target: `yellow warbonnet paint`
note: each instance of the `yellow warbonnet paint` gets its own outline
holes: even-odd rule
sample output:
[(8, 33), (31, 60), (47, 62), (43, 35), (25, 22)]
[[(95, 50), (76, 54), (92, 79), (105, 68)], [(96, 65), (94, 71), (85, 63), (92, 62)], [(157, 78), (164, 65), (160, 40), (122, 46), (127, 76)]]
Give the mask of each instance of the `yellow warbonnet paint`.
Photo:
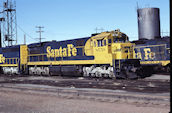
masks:
[(77, 50), (74, 46), (73, 44), (69, 44), (68, 43), (67, 48), (62, 48), (61, 45), (59, 49), (51, 49), (51, 46), (48, 46), (46, 50), (47, 52), (47, 57), (65, 57), (76, 56), (77, 54)]

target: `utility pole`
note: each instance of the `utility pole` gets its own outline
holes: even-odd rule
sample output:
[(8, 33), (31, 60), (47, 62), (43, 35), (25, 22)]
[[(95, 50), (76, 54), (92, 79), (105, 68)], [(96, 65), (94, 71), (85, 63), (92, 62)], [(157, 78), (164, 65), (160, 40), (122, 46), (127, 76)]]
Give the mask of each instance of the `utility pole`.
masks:
[(2, 46), (2, 32), (1, 27), (1, 23), (3, 20), (3, 18), (0, 18), (0, 49)]
[[(1, 20), (0, 22), (0, 49), (2, 46), (1, 42), (2, 44), (1, 39)], [(0, 75), (2, 72), (2, 67), (0, 65)]]
[[(2, 46), (2, 41), (1, 28), (1, 23), (3, 20), (3, 18), (0, 18), (0, 49)], [(2, 67), (0, 65), (0, 74), (2, 74)]]
[(24, 33), (24, 43), (26, 46), (26, 35)]
[(1, 20), (0, 22), (0, 49), (2, 46), (1, 38), (2, 40), (1, 33)]
[(37, 29), (38, 27), (38, 31), (35, 32), (39, 33), (39, 38), (35, 38), (40, 40), (39, 41), (41, 44), (41, 40), (44, 39), (46, 39), (41, 37), (42, 35), (41, 36), (42, 32), (45, 32), (40, 29), (45, 28), (42, 26), (36, 26)]

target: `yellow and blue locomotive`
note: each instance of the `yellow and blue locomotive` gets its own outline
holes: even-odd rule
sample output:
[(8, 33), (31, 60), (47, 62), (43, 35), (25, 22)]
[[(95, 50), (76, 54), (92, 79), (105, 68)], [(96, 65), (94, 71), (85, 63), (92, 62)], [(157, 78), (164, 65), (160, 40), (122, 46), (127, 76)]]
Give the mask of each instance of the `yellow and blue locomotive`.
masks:
[[(134, 58), (134, 48), (135, 44), (129, 42), (128, 36), (118, 30), (114, 30), (116, 31), (104, 32), (98, 34), (94, 34), (90, 37), (80, 38), (71, 40), (59, 41), (51, 41), (47, 42), (37, 43), (26, 45), (21, 45), (4, 48), (1, 48), (0, 51), (2, 61), (0, 65), (3, 69), (3, 73), (21, 73), (41, 75), (67, 75), (86, 76), (99, 77), (122, 78), (135, 78), (139, 77), (140, 64), (139, 59)], [(9, 50), (14, 48), (17, 47), (16, 52), (12, 51), (8, 51)], [(13, 59), (17, 59), (14, 64)], [(3, 51), (3, 49), (7, 51)]]
[(0, 62), (1, 70), (2, 72), (0, 73), (11, 74), (17, 74), (22, 73), (20, 72), (27, 70), (25, 69), (27, 62), (27, 46), (25, 45), (14, 45), (16, 46), (12, 46), (4, 47), (0, 48)]
[(132, 42), (136, 44), (136, 46), (134, 50), (135, 58), (141, 59), (140, 62), (143, 68), (147, 69), (148, 70), (152, 70), (150, 71), (154, 73), (162, 71), (163, 72), (170, 72), (170, 37), (161, 37), (163, 38), (151, 39), (145, 39), (134, 41)]
[(141, 59), (141, 64), (144, 69), (145, 72), (151, 72), (155, 73), (160, 70), (165, 70), (163, 71), (169, 72), (170, 70), (170, 37), (168, 36), (164, 37), (160, 36), (161, 32), (160, 31), (160, 9), (158, 8), (144, 8), (140, 9), (137, 9), (138, 27), (138, 40), (132, 42), (136, 44), (136, 46), (134, 50), (135, 58)]

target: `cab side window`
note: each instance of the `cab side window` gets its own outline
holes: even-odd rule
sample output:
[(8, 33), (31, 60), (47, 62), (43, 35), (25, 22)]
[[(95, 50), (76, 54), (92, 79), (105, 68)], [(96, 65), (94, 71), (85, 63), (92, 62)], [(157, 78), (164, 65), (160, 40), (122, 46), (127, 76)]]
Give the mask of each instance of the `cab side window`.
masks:
[(94, 41), (94, 47), (96, 47), (96, 41)]
[(111, 44), (112, 42), (112, 40), (110, 39), (108, 39), (108, 43)]
[(97, 40), (98, 46), (99, 47), (103, 46), (103, 42), (102, 44), (103, 40)]
[(106, 46), (106, 40), (104, 40), (104, 46)]

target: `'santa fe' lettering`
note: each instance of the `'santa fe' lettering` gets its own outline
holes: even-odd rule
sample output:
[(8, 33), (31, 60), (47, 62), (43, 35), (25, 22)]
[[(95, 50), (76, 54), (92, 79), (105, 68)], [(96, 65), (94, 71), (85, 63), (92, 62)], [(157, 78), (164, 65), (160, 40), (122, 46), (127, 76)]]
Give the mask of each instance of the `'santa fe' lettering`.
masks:
[(47, 57), (67, 57), (76, 56), (77, 54), (77, 49), (73, 46), (75, 45), (69, 44), (68, 43), (67, 48), (62, 48), (61, 45), (59, 49), (52, 49), (51, 46), (48, 46), (46, 50), (47, 52)]
[(144, 49), (145, 55), (144, 59), (148, 60), (150, 57), (150, 59), (154, 59), (155, 57), (155, 53), (151, 52), (151, 49), (150, 48), (146, 48)]
[(151, 60), (155, 59), (155, 52), (152, 52), (150, 48), (145, 48), (143, 49), (144, 53), (143, 54), (145, 55), (142, 56), (141, 52), (136, 52), (135, 54), (137, 59), (138, 58), (142, 60), (143, 58), (144, 60), (153, 59)]

